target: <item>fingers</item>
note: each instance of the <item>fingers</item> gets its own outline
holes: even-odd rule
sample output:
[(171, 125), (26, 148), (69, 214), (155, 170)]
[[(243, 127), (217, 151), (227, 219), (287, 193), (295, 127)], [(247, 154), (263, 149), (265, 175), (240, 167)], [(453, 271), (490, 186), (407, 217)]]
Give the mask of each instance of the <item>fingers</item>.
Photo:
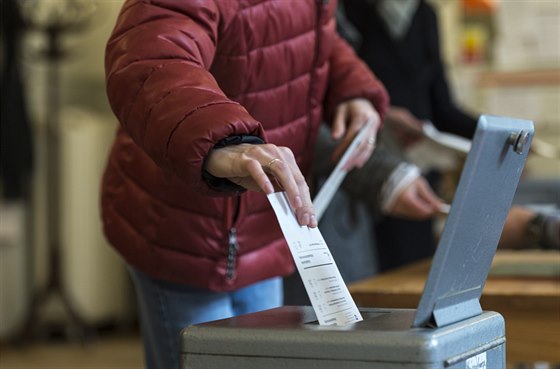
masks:
[(387, 122), (392, 125), (401, 129), (405, 130), (414, 134), (422, 134), (422, 122), (417, 118), (407, 109), (399, 107), (392, 107), (389, 111), (386, 117)]
[(394, 206), (390, 211), (392, 215), (410, 219), (421, 220), (428, 219), (434, 216), (437, 212), (442, 202), (431, 189), (425, 178), (419, 177), (401, 192)]
[(247, 166), (247, 170), (252, 180), (257, 184), (258, 188), (266, 194), (270, 194), (270, 193), (274, 192), (274, 187), (269, 177), (265, 172), (261, 163), (257, 160), (249, 160), (246, 165)]
[[(345, 151), (351, 143), (362, 127), (368, 120), (364, 118), (353, 118), (349, 123), (347, 128), (345, 128), (345, 132), (344, 136), (332, 155), (333, 161), (337, 162), (341, 158)], [(348, 163), (353, 163), (353, 159), (355, 158), (356, 154), (354, 154), (348, 161)], [(349, 168), (353, 168), (356, 165), (352, 164)], [(355, 152), (358, 152), (357, 148)], [(344, 118), (347, 119), (347, 117)]]
[(396, 214), (404, 217), (417, 220), (421, 220), (430, 218), (433, 214), (433, 210), (431, 206), (425, 202), (422, 198), (418, 196), (416, 182), (413, 182), (410, 186), (403, 190), (403, 193), (399, 196), (398, 207), (395, 207)]
[(259, 189), (267, 194), (274, 192), (274, 187), (271, 178), (285, 191), (289, 202), (295, 211), (298, 224), (316, 228), (317, 224), (308, 186), (303, 175), (300, 170), (290, 149), (270, 144), (263, 145), (248, 145), (245, 147), (238, 145), (242, 151), (237, 161), (241, 167), (240, 172), (245, 174), (246, 179), (241, 183), (245, 188), (253, 189), (247, 182), (247, 180), (254, 183), (257, 190)]
[(342, 140), (334, 152), (332, 157), (333, 161), (338, 161), (362, 127), (371, 119), (374, 123), (369, 129), (370, 131), (367, 139), (360, 143), (344, 166), (344, 170), (349, 170), (355, 167), (362, 167), (367, 161), (373, 152), (375, 145), (376, 136), (380, 123), (379, 115), (369, 100), (361, 98), (357, 98), (346, 101), (338, 106), (335, 115), (332, 126), (332, 137), (336, 140), (342, 138)]
[(360, 143), (355, 151), (355, 153), (350, 159), (346, 166), (346, 169), (349, 170), (355, 167), (359, 168), (363, 167), (372, 154), (375, 149), (376, 145), (378, 124), (376, 124), (374, 119), (374, 124), (370, 125), (370, 126), (364, 140)]
[(499, 247), (506, 248), (518, 248), (531, 243), (530, 237), (530, 233), (528, 230), (530, 221), (536, 214), (536, 212), (519, 206), (512, 206), (505, 222), (499, 243)]
[(335, 115), (332, 126), (332, 138), (335, 140), (339, 140), (343, 136), (346, 131), (346, 119), (348, 112), (348, 106), (345, 104), (340, 104), (336, 110)]
[(289, 201), (296, 213), (296, 217), (300, 225), (305, 225), (313, 228), (317, 226), (317, 222), (312, 204), (309, 188), (305, 179), (298, 167), (292, 152), (288, 148), (282, 147), (277, 147), (278, 153), (283, 159), (278, 161), (272, 160), (273, 165), (265, 166), (265, 170), (274, 176), (282, 187), (286, 192)]
[(369, 118), (359, 115), (351, 120), (345, 140), (340, 144), (338, 149), (343, 150), (346, 148), (362, 128), (366, 124), (370, 121), (372, 122), (368, 128), (368, 132), (366, 132), (365, 137), (356, 148), (344, 166), (344, 170), (350, 170), (356, 167), (361, 168), (369, 159), (375, 148), (378, 128), (380, 123), (378, 114), (374, 111)]
[(435, 214), (434, 207), (422, 200), (424, 199), (421, 198), (416, 196), (411, 198), (411, 203), (413, 207), (415, 213), (415, 217), (419, 219), (426, 219), (430, 218)]
[(292, 160), (288, 157), (285, 157), (283, 152), (277, 148), (273, 154), (272, 159), (264, 164), (261, 163), (261, 167), (265, 172), (274, 177), (283, 190), (287, 193), (288, 199), (293, 208), (298, 208), (302, 206), (302, 200), (298, 190), (295, 177), (299, 171), (299, 170), (294, 174), (293, 168), (290, 162)]
[(435, 194), (435, 193), (424, 177), (420, 177), (417, 183), (416, 189), (419, 197), (429, 206), (433, 209), (434, 213), (438, 211), (444, 202)]
[(263, 192), (267, 194), (274, 192), (273, 180), (286, 192), (290, 205), (294, 208), (299, 224), (311, 227), (316, 227), (317, 223), (307, 183), (298, 166), (290, 149), (270, 144), (257, 145), (245, 144), (240, 144), (212, 150), (207, 157), (205, 169), (211, 174), (220, 178), (226, 178), (250, 190)]
[(422, 219), (426, 219), (434, 216), (438, 211), (442, 203), (438, 196), (434, 193), (430, 186), (427, 182), (424, 177), (420, 177), (414, 182), (413, 187), (414, 191), (412, 200), (417, 210), (417, 215)]

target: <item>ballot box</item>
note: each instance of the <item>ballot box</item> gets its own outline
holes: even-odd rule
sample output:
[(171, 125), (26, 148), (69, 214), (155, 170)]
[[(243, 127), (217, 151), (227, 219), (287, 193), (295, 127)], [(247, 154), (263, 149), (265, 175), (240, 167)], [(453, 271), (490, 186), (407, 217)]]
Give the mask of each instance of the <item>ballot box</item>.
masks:
[(260, 312), (187, 327), (181, 333), (181, 369), (282, 368), (372, 368), (376, 369), (419, 368), (505, 369), (506, 336), (504, 319), (498, 312), (484, 311), (480, 304), (480, 298), (533, 136), (533, 124), (528, 121), (482, 115), (479, 121), (438, 247), (417, 309), (396, 309), (364, 308), (358, 309), (364, 320), (342, 325), (318, 325), (318, 314), (323, 314), (319, 304), (336, 304), (338, 296), (329, 296), (326, 300), (316, 301), (318, 294), (309, 294), (313, 307), (286, 306)]
[(354, 368), (388, 369), (422, 368), (505, 369), (505, 341), (504, 320), (500, 314), (493, 312), (485, 312), (477, 316), (440, 328), (411, 328), (415, 309), (386, 309), (362, 308), (363, 321), (345, 326), (318, 326), (312, 307), (285, 306), (279, 308), (189, 327), (183, 333), (182, 368), (242, 368), (247, 369), (314, 368), (335, 369)]

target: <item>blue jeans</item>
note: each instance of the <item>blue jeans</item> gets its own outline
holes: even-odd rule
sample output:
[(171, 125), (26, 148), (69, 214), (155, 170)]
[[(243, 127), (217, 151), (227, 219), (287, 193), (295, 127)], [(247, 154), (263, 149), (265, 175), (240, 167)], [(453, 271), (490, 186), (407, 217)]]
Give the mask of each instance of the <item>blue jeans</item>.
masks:
[(139, 313), (147, 369), (178, 369), (180, 356), (180, 333), (182, 329), (190, 325), (215, 320), (277, 307), (282, 304), (282, 279), (278, 277), (263, 281), (238, 290), (233, 292), (215, 292), (207, 290), (155, 279), (133, 268), (129, 267), (136, 291), (138, 301)]

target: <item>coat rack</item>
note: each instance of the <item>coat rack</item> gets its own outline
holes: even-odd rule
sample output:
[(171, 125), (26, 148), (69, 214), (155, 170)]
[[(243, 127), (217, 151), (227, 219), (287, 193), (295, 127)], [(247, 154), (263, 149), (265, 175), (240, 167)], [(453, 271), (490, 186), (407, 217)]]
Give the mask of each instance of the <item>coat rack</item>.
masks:
[[(47, 229), (47, 249), (48, 275), (47, 282), (43, 290), (33, 290), (29, 310), (18, 339), (25, 341), (36, 338), (62, 335), (69, 339), (78, 339), (82, 341), (92, 338), (95, 332), (84, 320), (76, 310), (64, 289), (61, 272), (60, 202), (59, 132), (61, 104), (60, 99), (60, 71), (61, 63), (69, 55), (62, 42), (65, 36), (82, 32), (88, 27), (95, 8), (94, 0), (60, 0), (55, 2), (45, 2), (19, 1), (20, 8), (30, 30), (40, 33), (46, 41), (44, 47), (33, 57), (46, 63), (45, 117), (46, 137), (46, 161)], [(62, 322), (50, 322), (43, 316), (42, 311), (51, 299), (61, 303), (64, 311), (64, 318)]]

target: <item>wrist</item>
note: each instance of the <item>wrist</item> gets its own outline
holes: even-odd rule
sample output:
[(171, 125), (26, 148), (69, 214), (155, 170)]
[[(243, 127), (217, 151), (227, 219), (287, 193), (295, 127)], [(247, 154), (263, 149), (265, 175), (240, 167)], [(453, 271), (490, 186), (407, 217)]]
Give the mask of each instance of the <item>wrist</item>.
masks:
[[(219, 192), (241, 193), (246, 191), (246, 188), (238, 185), (226, 178), (216, 177), (206, 170), (206, 161), (203, 166), (202, 175), (203, 179), (212, 190)], [(247, 135), (236, 135), (227, 137), (221, 140), (215, 145), (213, 149), (218, 149), (233, 145), (237, 145), (245, 143), (252, 144), (265, 144), (264, 140), (257, 136)]]

